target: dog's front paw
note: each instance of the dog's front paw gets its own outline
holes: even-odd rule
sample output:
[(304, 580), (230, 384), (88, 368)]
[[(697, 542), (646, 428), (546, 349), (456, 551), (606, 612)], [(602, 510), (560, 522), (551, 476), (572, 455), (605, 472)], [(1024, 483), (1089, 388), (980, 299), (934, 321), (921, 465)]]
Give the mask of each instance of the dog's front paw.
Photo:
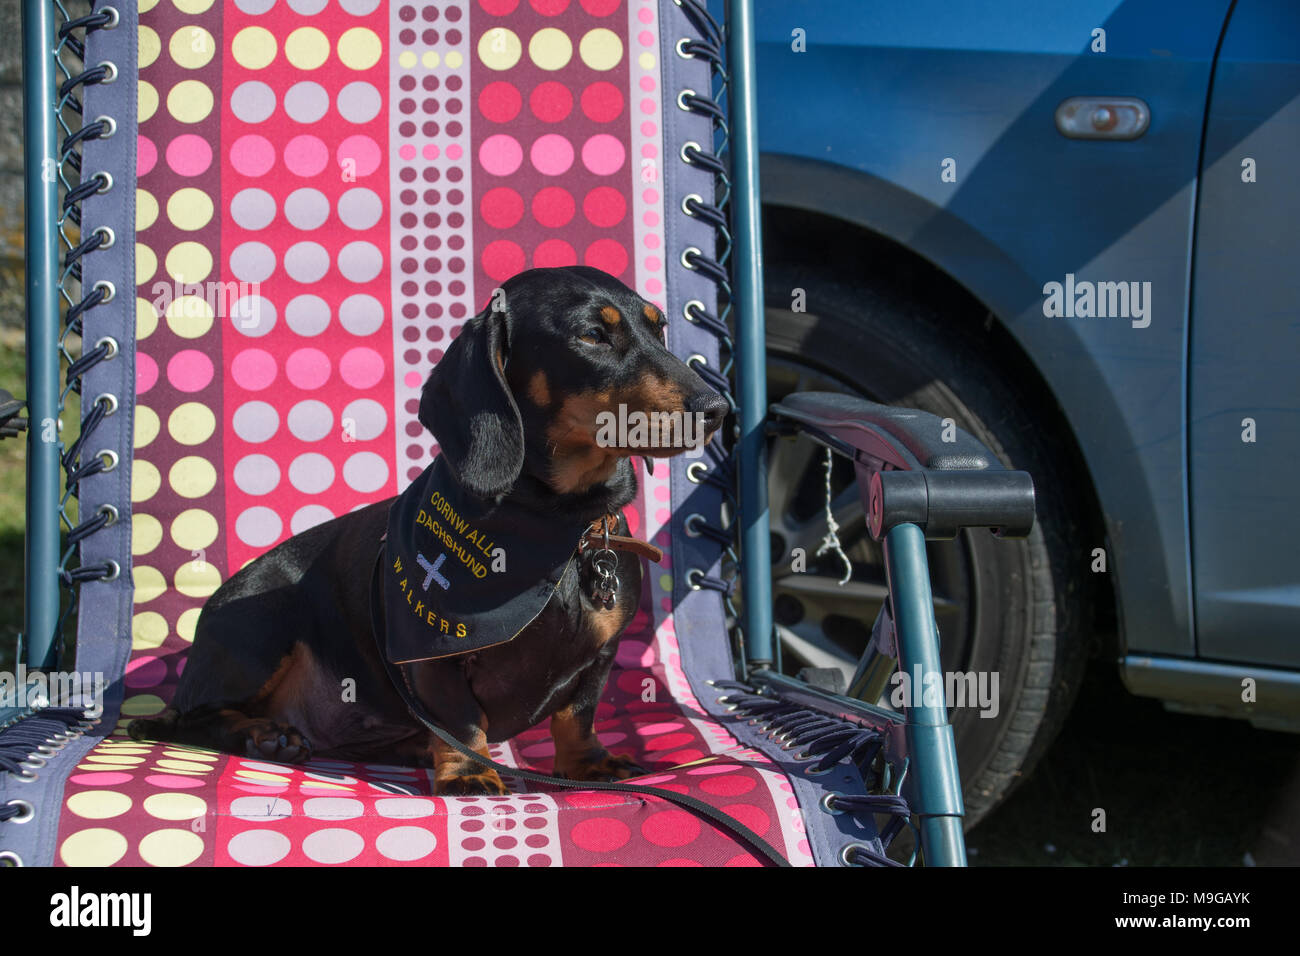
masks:
[(245, 752), (249, 757), (291, 764), (305, 763), (312, 758), (312, 748), (310, 741), (292, 726), (282, 725), (270, 720), (264, 720), (245, 728)]
[(631, 757), (606, 752), (599, 756), (572, 762), (563, 767), (557, 767), (556, 775), (569, 779), (581, 781), (615, 782), (647, 774), (647, 770), (638, 765)]
[(471, 773), (448, 777), (435, 781), (435, 793), (439, 796), (503, 796), (511, 793), (494, 769), (481, 773)]

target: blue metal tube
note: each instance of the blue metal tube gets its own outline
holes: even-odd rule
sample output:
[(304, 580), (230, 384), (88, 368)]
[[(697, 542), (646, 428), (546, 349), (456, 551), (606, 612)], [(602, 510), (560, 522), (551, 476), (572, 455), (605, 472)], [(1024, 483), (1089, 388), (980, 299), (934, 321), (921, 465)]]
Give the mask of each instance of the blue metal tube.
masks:
[(764, 309), (754, 20), (751, 0), (729, 0), (727, 10), (728, 50), (730, 85), (728, 89), (732, 191), (731, 195), (733, 280), (732, 299), (736, 318), (739, 440), (739, 515), (741, 535), (743, 607), (742, 620), (746, 658), (751, 668), (771, 665), (774, 653), (765, 425), (767, 410)]
[[(926, 866), (965, 866), (966, 858), (962, 821), (964, 810), (953, 735), (941, 693), (944, 686), (938, 631), (934, 616), (924, 532), (915, 524), (901, 524), (892, 529), (885, 538), (886, 571), (896, 628), (899, 668), (909, 678), (905, 730), (912, 778), (913, 810), (919, 816), (922, 848)], [(923, 690), (936, 680), (940, 691), (939, 703), (927, 703)]]
[(54, 668), (58, 651), (59, 588), (56, 573), (59, 563), (60, 439), (56, 428), (59, 417), (59, 317), (57, 153), (55, 40), (56, 30), (54, 5), (47, 0), (23, 0), (22, 13), (25, 193), (26, 313), (26, 370), (28, 411), (24, 639), (26, 665), (31, 668)]

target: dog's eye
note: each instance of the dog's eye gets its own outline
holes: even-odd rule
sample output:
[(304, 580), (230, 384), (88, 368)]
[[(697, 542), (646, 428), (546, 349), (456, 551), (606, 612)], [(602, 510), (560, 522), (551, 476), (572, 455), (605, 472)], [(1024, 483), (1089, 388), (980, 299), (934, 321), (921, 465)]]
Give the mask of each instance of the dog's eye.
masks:
[(604, 330), (597, 326), (591, 326), (578, 337), (581, 341), (594, 345), (607, 344), (608, 341)]

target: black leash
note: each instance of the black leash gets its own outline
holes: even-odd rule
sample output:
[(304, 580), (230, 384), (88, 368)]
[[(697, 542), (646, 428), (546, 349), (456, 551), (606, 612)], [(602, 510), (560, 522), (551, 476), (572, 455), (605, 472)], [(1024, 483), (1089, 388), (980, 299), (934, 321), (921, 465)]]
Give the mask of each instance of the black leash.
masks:
[(655, 787), (618, 782), (577, 781), (545, 775), (500, 764), (470, 749), (434, 722), (410, 686), (402, 669), (389, 661), (376, 617), (377, 602), (382, 601), (380, 570), (385, 549), (381, 543), (372, 574), (370, 597), (371, 624), (378, 652), (393, 685), (414, 717), (443, 742), (465, 756), (506, 776), (568, 789), (613, 791), (655, 796), (678, 805), (704, 818), (724, 833), (728, 833), (749, 845), (772, 866), (787, 867), (792, 866), (775, 848), (751, 829), (705, 802), (683, 794)]

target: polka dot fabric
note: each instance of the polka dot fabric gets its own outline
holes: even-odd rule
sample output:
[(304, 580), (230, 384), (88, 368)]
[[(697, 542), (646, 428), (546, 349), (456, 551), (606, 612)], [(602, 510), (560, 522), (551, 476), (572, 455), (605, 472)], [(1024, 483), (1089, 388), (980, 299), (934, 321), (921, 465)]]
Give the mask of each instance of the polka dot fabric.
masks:
[[(137, 91), (135, 458), (132, 474), (135, 609), (121, 720), (68, 777), (55, 862), (64, 865), (439, 865), (494, 866), (757, 864), (734, 840), (661, 800), (587, 791), (524, 792), (501, 798), (438, 798), (427, 770), (318, 760), (296, 768), (126, 737), (129, 720), (159, 712), (174, 693), (203, 603), (230, 574), (296, 532), (403, 489), (438, 450), (416, 419), (420, 386), (466, 319), (486, 306), (499, 283), (525, 267), (586, 263), (612, 273), (663, 307), (666, 303), (663, 97), (658, 10), (650, 0), (140, 0)], [(672, 616), (673, 554), (649, 574), (642, 608), (624, 638), (596, 718), (600, 739), (652, 771), (647, 782), (704, 799), (760, 832), (799, 866), (812, 862), (791, 785), (763, 755), (740, 746), (694, 699), (683, 671)], [(669, 483), (662, 465), (626, 513), (633, 530), (668, 547)], [(493, 750), (503, 763), (550, 772), (554, 747), (544, 724)]]

